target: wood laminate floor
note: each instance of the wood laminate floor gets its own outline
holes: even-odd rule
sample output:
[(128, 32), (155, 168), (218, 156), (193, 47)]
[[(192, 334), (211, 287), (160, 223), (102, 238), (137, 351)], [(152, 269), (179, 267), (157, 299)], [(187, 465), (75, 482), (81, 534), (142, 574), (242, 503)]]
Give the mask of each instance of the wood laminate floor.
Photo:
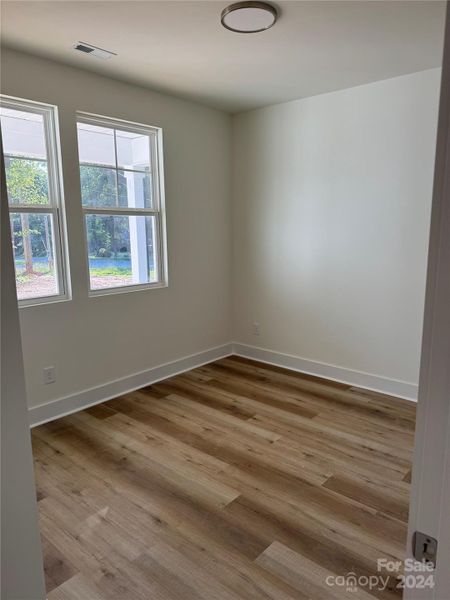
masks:
[(404, 555), (415, 410), (415, 404), (232, 356), (32, 430), (48, 600), (325, 600), (339, 598), (401, 598), (393, 577), (385, 590), (361, 587), (355, 592), (345, 590), (333, 577), (353, 572), (359, 577), (376, 574), (377, 558), (402, 559)]

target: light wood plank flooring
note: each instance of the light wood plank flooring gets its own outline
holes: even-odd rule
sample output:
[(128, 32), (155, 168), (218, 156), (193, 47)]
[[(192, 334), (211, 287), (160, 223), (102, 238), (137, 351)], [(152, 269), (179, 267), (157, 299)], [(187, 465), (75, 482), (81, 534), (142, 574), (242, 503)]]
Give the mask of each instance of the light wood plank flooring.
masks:
[(339, 598), (401, 598), (393, 578), (385, 591), (363, 588), (351, 593), (341, 587), (326, 585), (327, 577), (352, 572), (367, 576), (376, 573), (377, 558), (404, 558), (415, 409), (415, 404), (232, 356), (32, 430), (48, 600), (325, 600)]

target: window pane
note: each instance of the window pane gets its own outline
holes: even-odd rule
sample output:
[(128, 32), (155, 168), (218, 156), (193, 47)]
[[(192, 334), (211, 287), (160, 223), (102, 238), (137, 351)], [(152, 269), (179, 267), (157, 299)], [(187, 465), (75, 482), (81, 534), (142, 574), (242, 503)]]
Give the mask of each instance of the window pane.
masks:
[(81, 194), (83, 206), (113, 207), (117, 207), (116, 171), (112, 169), (84, 165), (80, 165)]
[(77, 123), (78, 137), (79, 161), (82, 163), (90, 163), (98, 165), (112, 166), (115, 167), (116, 163), (115, 157), (114, 134), (114, 130), (109, 128), (82, 123)]
[(86, 226), (88, 241), (90, 280), (91, 289), (95, 290), (158, 282), (156, 252), (156, 229), (155, 216), (124, 216), (87, 214), (86, 219)]
[(151, 177), (150, 173), (145, 173), (129, 171), (118, 171), (119, 207), (146, 208), (152, 208)]
[(10, 214), (10, 218), (16, 277), (17, 293), (19, 300), (57, 295), (59, 290), (54, 250), (54, 231), (52, 214), (19, 213), (15, 212)]
[(118, 166), (127, 169), (148, 171), (150, 168), (150, 137), (146, 135), (118, 130), (116, 130), (117, 158)]
[(42, 114), (38, 114), (1, 107), (0, 113), (3, 143), (4, 151), (5, 155), (23, 156), (43, 159), (47, 161), (47, 157), (44, 126), (44, 118)]
[(5, 156), (5, 165), (7, 192), (9, 204), (40, 205), (49, 204), (49, 194), (47, 164), (45, 161), (33, 160), (29, 160), (21, 158), (13, 158)]

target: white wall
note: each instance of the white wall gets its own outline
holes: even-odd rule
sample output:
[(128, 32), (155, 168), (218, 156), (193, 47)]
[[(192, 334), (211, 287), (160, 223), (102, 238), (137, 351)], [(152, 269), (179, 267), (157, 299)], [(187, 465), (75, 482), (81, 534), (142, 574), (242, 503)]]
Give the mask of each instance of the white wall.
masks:
[[(440, 69), (436, 69), (240, 114), (232, 118), (222, 112), (11, 50), (2, 52), (2, 93), (59, 105), (59, 111), (73, 289), (73, 301), (21, 309), (23, 343), (30, 407), (40, 407), (53, 400), (79, 394), (80, 403), (101, 398), (105, 390), (87, 390), (235, 340), (245, 353), (251, 345), (277, 353), (257, 355), (310, 371), (413, 397), (418, 376)], [(75, 114), (76, 109), (163, 127), (164, 137), (169, 255), (169, 288), (88, 298), (77, 157)], [(56, 366), (57, 383), (43, 385), (42, 368)], [(231, 224), (231, 154), (233, 158), (233, 220)], [(260, 323), (260, 336), (253, 335), (253, 322)]]
[[(234, 338), (237, 342), (299, 357), (302, 368), (322, 369), (321, 362), (351, 370), (330, 372), (351, 382), (367, 381), (375, 387), (409, 392), (416, 386), (418, 378), (435, 145), (440, 68), (244, 113), (234, 117), (234, 203), (233, 207), (234, 245)], [(413, 384), (394, 387), (384, 387), (391, 379)], [(252, 323), (260, 323), (260, 336), (253, 335)], [(366, 378), (361, 372), (377, 376)]]
[[(231, 260), (230, 155), (231, 128), (229, 116), (215, 110), (15, 51), (2, 50), (2, 93), (57, 105), (59, 110), (65, 196), (69, 228), (69, 247), (73, 289), (73, 301), (20, 309), (29, 403), (32, 407), (146, 370), (158, 365), (229, 342), (231, 326)], [(88, 297), (88, 277), (85, 259), (77, 152), (75, 117), (76, 109), (163, 127), (169, 269), (169, 285), (168, 289), (150, 290), (92, 298)], [(55, 365), (57, 381), (50, 385), (43, 385), (42, 368)]]

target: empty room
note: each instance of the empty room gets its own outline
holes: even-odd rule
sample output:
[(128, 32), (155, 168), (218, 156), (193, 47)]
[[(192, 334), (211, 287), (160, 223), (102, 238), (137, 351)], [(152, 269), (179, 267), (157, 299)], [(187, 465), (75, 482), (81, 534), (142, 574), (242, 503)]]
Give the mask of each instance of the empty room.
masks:
[(2, 600), (450, 600), (450, 18), (447, 2), (430, 0), (192, 1), (3, 0), (1, 4), (1, 182)]

